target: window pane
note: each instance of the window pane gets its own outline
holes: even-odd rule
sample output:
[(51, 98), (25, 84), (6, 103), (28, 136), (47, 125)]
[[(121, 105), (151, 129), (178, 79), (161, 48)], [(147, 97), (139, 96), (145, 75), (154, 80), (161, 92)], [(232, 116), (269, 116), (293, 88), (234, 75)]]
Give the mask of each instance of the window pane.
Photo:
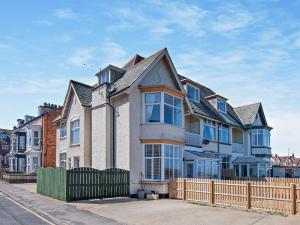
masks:
[(182, 108), (182, 103), (181, 105), (182, 100), (178, 98), (174, 97), (174, 106), (180, 108)]
[(165, 104), (164, 107), (164, 122), (168, 124), (172, 124), (173, 122), (173, 107)]
[(145, 157), (151, 157), (153, 156), (152, 152), (153, 154), (152, 150), (152, 146), (154, 145), (145, 145)]
[(164, 94), (164, 101), (166, 104), (173, 105), (173, 96), (166, 94)]
[(189, 99), (196, 100), (195, 97), (196, 93), (195, 92), (195, 88), (191, 87), (193, 86), (187, 85), (187, 95)]
[(170, 177), (170, 159), (165, 159), (164, 164), (165, 168), (164, 172), (165, 170), (165, 179), (169, 179)]
[(160, 122), (160, 105), (147, 105), (146, 108), (146, 122)]
[(155, 144), (154, 147), (154, 157), (161, 157), (161, 145), (159, 144)]
[(182, 127), (182, 109), (174, 108), (174, 125), (176, 125), (178, 127)]
[(161, 179), (161, 158), (154, 158), (153, 161), (154, 159), (153, 164), (154, 164), (153, 167), (153, 179)]
[(147, 93), (149, 94), (145, 94), (145, 103), (160, 103), (161, 101), (161, 93)]
[(169, 145), (165, 145), (164, 156), (165, 157), (170, 157), (170, 146)]

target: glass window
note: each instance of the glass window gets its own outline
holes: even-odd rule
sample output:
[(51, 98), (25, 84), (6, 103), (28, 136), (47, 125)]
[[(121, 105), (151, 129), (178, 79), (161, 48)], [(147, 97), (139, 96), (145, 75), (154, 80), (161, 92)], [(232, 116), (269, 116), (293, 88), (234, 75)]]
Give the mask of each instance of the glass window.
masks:
[(186, 86), (187, 97), (192, 100), (197, 101), (199, 102), (200, 96), (199, 88), (197, 88), (188, 84)]
[(145, 96), (145, 118), (146, 122), (160, 122), (160, 111), (161, 97), (161, 93), (146, 93)]
[(215, 122), (208, 120), (204, 120), (203, 131), (203, 138), (207, 140), (210, 140), (215, 141), (216, 139), (216, 126)]
[(66, 137), (67, 133), (66, 124), (65, 122), (61, 124), (60, 129), (60, 137), (62, 138)]
[(71, 124), (71, 143), (72, 145), (79, 144), (80, 142), (80, 125), (79, 120), (74, 120), (76, 121), (72, 121)]
[(197, 178), (204, 178), (205, 176), (205, 161), (203, 160), (197, 160)]
[(159, 144), (146, 144), (145, 147), (144, 155), (145, 169), (144, 173), (145, 175), (145, 179), (158, 180), (162, 179), (161, 178), (161, 145)]
[(182, 159), (183, 155), (182, 148), (181, 146), (171, 145), (164, 145), (164, 171), (165, 179), (167, 179), (177, 177), (182, 177)]
[(99, 83), (102, 84), (108, 82), (109, 82), (109, 71), (106, 71), (106, 72), (100, 75), (99, 79)]
[(34, 131), (33, 134), (33, 145), (35, 146), (39, 146), (40, 142), (39, 133), (38, 131)]
[(74, 157), (74, 168), (79, 168), (80, 166), (80, 158), (78, 157)]
[(182, 127), (182, 100), (178, 98), (165, 93), (164, 96), (164, 122), (178, 127)]
[(25, 148), (25, 135), (20, 135), (19, 138), (19, 149), (24, 150)]
[(226, 104), (225, 100), (221, 99), (217, 99), (217, 109), (221, 112), (227, 113), (226, 112)]
[(270, 131), (265, 129), (253, 129), (252, 132), (252, 145), (255, 147), (269, 147), (270, 145)]
[(230, 140), (229, 142), (229, 127), (225, 125), (223, 125), (221, 124), (219, 128), (219, 139), (221, 143), (229, 144)]
[(39, 167), (39, 162), (38, 157), (34, 157), (32, 158), (32, 162), (33, 166), (32, 164), (33, 168), (33, 172), (37, 172), (37, 170)]
[(60, 153), (60, 167), (66, 168), (66, 153)]
[(222, 158), (222, 169), (229, 169), (230, 167), (230, 156), (226, 156)]

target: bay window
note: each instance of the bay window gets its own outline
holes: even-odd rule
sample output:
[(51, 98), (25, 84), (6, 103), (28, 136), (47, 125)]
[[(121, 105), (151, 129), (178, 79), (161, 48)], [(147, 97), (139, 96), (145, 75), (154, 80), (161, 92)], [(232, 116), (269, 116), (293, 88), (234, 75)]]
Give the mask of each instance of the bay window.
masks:
[(214, 121), (206, 120), (204, 120), (203, 129), (203, 138), (207, 140), (215, 141), (216, 139), (216, 125)]
[(174, 177), (182, 177), (182, 170), (183, 150), (181, 146), (172, 145), (166, 144), (144, 144), (144, 176), (145, 180), (167, 180)]
[(229, 136), (230, 138), (229, 131), (229, 127), (225, 125), (221, 124), (219, 128), (219, 139), (220, 143), (228, 144), (230, 143)]
[(162, 92), (163, 93), (158, 92), (160, 93), (145, 93), (144, 96), (144, 121), (148, 123), (163, 122), (163, 123), (172, 125), (178, 127), (182, 128), (183, 126), (183, 108), (182, 99), (176, 97)]
[(199, 102), (200, 100), (200, 95), (199, 88), (197, 88), (189, 84), (188, 84), (184, 87), (186, 87), (187, 97), (192, 100)]
[(265, 129), (253, 129), (252, 132), (252, 145), (255, 147), (269, 147), (270, 145), (270, 131)]
[(79, 123), (80, 121), (78, 120), (74, 120), (76, 121), (72, 121), (71, 124), (71, 145), (75, 145), (80, 143), (80, 123)]

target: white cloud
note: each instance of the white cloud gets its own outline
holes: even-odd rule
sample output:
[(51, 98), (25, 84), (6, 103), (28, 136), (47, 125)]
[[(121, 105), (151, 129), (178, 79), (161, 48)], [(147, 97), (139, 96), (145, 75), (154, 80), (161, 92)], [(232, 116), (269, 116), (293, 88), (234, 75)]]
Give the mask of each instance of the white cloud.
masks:
[(73, 19), (77, 17), (77, 14), (73, 12), (74, 11), (70, 8), (59, 8), (61, 9), (56, 9), (53, 15), (58, 18), (63, 19)]
[(88, 63), (88, 62), (92, 57), (92, 50), (90, 49), (84, 48), (80, 48), (82, 49), (77, 49), (73, 54), (73, 55), (69, 57), (68, 62), (69, 64), (77, 66), (81, 66)]
[(105, 61), (103, 61), (105, 67), (108, 64), (112, 64), (117, 66), (121, 66), (126, 60), (127, 53), (126, 52), (123, 47), (116, 43), (112, 41), (107, 41), (102, 44), (101, 50), (105, 56)]

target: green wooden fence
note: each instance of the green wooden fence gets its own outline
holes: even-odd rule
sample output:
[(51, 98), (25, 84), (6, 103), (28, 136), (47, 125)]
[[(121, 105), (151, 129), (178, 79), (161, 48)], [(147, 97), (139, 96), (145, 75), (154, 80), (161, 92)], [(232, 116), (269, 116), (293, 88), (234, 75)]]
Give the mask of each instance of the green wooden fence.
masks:
[(116, 168), (109, 169), (101, 171), (93, 168), (77, 168), (69, 170), (66, 170), (62, 168), (39, 168), (37, 175), (37, 192), (44, 195), (65, 201), (70, 201), (86, 199), (105, 198), (128, 196), (129, 194), (129, 171)]

